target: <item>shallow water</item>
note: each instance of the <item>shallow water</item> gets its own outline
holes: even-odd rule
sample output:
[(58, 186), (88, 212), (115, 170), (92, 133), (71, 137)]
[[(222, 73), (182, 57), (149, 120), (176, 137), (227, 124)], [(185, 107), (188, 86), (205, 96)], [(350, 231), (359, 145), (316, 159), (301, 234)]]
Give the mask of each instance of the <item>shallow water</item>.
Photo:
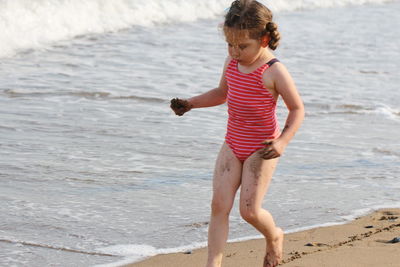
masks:
[[(217, 84), (226, 52), (224, 41), (217, 27), (219, 20), (202, 20), (194, 22), (170, 24), (147, 27), (138, 26), (113, 33), (86, 35), (37, 50), (26, 51), (0, 60), (0, 201), (0, 264), (10, 266), (85, 266), (117, 261), (126, 258), (134, 260), (144, 256), (203, 245), (206, 240), (213, 164), (225, 134), (226, 106), (192, 111), (183, 117), (175, 117), (168, 108), (171, 97), (187, 97), (212, 88)], [(306, 120), (281, 160), (264, 204), (274, 215), (278, 224), (288, 231), (328, 223), (340, 223), (372, 208), (392, 206), (398, 207), (400, 158), (398, 136), (400, 127), (399, 90), (400, 79), (398, 75), (400, 56), (398, 47), (400, 36), (398, 28), (400, 2), (386, 4), (281, 12), (275, 15), (283, 36), (282, 43), (276, 54), (293, 75), (306, 106)], [(232, 213), (230, 238), (248, 238), (258, 234), (241, 219), (236, 206)], [(286, 113), (284, 104), (280, 103), (279, 116), (283, 125)]]

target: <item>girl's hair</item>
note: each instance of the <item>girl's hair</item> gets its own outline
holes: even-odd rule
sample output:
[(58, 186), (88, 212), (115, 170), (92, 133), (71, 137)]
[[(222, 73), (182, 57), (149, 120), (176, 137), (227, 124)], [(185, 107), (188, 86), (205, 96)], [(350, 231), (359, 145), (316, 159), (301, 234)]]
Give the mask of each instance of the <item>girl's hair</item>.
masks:
[(267, 7), (255, 0), (237, 0), (232, 2), (231, 6), (225, 17), (225, 20), (223, 28), (225, 36), (229, 40), (239, 41), (245, 37), (253, 39), (258, 39), (267, 34), (270, 38), (268, 45), (270, 49), (275, 50), (279, 44), (280, 35), (277, 29), (277, 25), (272, 21), (273, 15), (271, 11)]

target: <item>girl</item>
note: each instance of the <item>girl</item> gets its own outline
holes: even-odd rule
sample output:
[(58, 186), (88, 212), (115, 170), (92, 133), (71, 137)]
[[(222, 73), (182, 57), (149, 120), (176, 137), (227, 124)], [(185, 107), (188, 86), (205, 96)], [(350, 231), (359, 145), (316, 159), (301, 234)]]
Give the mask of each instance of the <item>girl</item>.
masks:
[[(240, 213), (243, 218), (266, 237), (266, 251), (263, 267), (274, 267), (282, 261), (283, 232), (281, 228), (277, 227), (270, 213), (261, 206), (279, 158), (301, 124), (304, 116), (304, 106), (293, 81), (285, 66), (276, 59), (271, 51), (277, 48), (280, 37), (277, 26), (272, 20), (272, 12), (258, 1), (238, 0), (233, 2), (225, 18), (223, 29), (228, 45), (229, 55), (226, 60), (219, 86), (205, 93), (186, 100), (177, 98), (171, 100), (171, 108), (180, 116), (192, 109), (215, 106), (227, 102), (229, 116), (225, 140), (217, 158), (213, 180), (213, 192), (208, 239), (208, 256), (207, 267), (221, 266), (224, 246), (228, 238), (229, 216), (237, 190), (240, 186)], [(280, 132), (276, 116), (276, 106), (279, 95), (281, 96), (289, 111), (284, 129)]]

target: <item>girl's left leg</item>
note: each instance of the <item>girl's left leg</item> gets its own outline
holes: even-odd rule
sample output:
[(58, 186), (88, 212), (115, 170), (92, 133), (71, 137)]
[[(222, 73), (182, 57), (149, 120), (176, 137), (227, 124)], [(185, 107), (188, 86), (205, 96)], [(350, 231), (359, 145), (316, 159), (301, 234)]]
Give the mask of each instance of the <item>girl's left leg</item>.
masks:
[(223, 251), (228, 237), (229, 227), (229, 215), (234, 202), (235, 196), (240, 184), (240, 179), (242, 171), (242, 163), (240, 162), (226, 143), (224, 143), (221, 149), (216, 162), (213, 180), (213, 194), (211, 206), (211, 215), (208, 236), (208, 254), (207, 267), (220, 267), (222, 263)]
[(278, 159), (264, 160), (260, 156), (257, 150), (244, 163), (242, 173), (242, 179), (240, 195), (240, 213), (245, 220), (252, 225), (265, 236), (267, 245), (266, 250), (266, 254), (264, 262), (264, 267), (273, 267), (279, 264), (282, 258), (283, 235), (283, 231), (275, 225), (272, 215), (266, 210), (262, 208), (262, 203), (269, 186), (272, 176), (277, 164)]

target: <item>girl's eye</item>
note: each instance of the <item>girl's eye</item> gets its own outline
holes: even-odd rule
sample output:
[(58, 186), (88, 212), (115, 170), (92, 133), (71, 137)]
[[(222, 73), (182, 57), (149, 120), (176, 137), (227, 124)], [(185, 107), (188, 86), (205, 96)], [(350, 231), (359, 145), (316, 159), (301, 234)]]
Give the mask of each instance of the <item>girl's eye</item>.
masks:
[[(240, 45), (236, 46), (235, 47), (239, 48), (241, 50), (243, 50), (247, 48), (249, 46), (247, 45)], [(228, 47), (230, 48), (234, 47), (234, 46), (234, 45), (228, 43)]]

